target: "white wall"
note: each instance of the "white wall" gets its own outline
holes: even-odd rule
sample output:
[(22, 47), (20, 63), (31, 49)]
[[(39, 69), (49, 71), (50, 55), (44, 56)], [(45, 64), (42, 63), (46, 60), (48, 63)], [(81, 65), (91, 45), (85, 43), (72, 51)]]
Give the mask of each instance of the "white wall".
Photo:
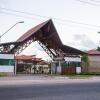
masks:
[(14, 66), (7, 66), (3, 65), (5, 66), (0, 66), (0, 72), (14, 72)]
[(0, 54), (0, 59), (14, 59), (14, 54)]
[(57, 67), (57, 73), (61, 73), (61, 62), (59, 60), (59, 65)]
[(61, 66), (57, 66), (57, 72), (60, 73), (61, 73)]
[[(0, 65), (0, 72), (12, 72), (13, 74), (14, 70), (14, 65)], [(0, 54), (0, 59), (5, 59), (3, 60), (10, 59), (14, 59), (14, 54)]]
[(76, 73), (81, 73), (81, 67), (76, 67)]

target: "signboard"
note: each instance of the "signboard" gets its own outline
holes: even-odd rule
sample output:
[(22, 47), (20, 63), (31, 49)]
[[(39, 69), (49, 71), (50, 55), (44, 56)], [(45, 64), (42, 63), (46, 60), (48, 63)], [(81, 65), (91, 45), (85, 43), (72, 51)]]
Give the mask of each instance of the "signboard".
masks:
[(79, 57), (64, 57), (65, 61), (68, 62), (81, 62), (81, 58)]
[(55, 61), (62, 61), (63, 59), (63, 57), (56, 57), (52, 59)]

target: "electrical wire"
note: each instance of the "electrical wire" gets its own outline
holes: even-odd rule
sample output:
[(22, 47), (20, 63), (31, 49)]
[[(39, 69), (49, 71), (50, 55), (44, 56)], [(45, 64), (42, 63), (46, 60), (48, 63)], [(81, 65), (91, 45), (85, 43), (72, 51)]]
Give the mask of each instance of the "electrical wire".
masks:
[(49, 18), (51, 17), (43, 16), (41, 15), (28, 12), (20, 11), (12, 9), (11, 9), (0, 7), (0, 9), (7, 11), (15, 12), (24, 14), (28, 15), (32, 15), (44, 18)]
[(100, 4), (90, 2), (81, 0), (74, 0), (85, 4), (86, 4), (98, 7), (100, 7)]
[(100, 1), (94, 0), (89, 0), (96, 3), (100, 3)]
[(0, 12), (1, 13), (6, 15), (10, 15), (18, 17), (20, 17), (33, 20), (33, 19), (36, 20), (41, 20), (38, 18), (31, 17), (27, 16), (19, 15), (13, 13), (5, 12)]
[[(19, 15), (6, 12), (0, 12), (1, 13), (7, 15), (15, 16), (20, 17), (22, 17), (23, 19), (23, 17), (27, 19), (34, 20), (40, 20), (41, 22), (41, 19), (37, 18), (30, 17), (24, 16)], [(66, 23), (59, 22), (55, 20), (55, 24), (56, 23), (60, 25), (63, 25), (69, 27), (67, 26), (73, 27), (77, 27), (76, 25), (72, 26), (74, 25), (68, 25), (70, 24)], [(93, 31), (93, 28), (92, 27), (84, 26), (78, 26), (78, 27), (85, 28), (89, 30), (92, 29)], [(93, 27), (96, 28), (97, 30), (97, 27)], [(98, 27), (99, 29), (99, 26)]]
[[(39, 20), (39, 18), (43, 18), (50, 19), (51, 17), (45, 16), (44, 16), (37, 14), (27, 12), (15, 10), (11, 9), (5, 8), (0, 7), (0, 9), (7, 11), (14, 12), (12, 13), (7, 12), (3, 12), (3, 10), (1, 13), (9, 15), (13, 15), (18, 17), (22, 17), (30, 19), (34, 19)], [(100, 26), (96, 25), (89, 24), (75, 21), (74, 20), (64, 19), (52, 17), (52, 18), (53, 20), (60, 21), (61, 24), (61, 22), (66, 23), (66, 22), (80, 25), (92, 27), (100, 27)], [(31, 15), (36, 17), (40, 17), (38, 18), (34, 18), (32, 17), (19, 15), (17, 14), (12, 14), (15, 13), (17, 13), (15, 12), (27, 15)], [(77, 0), (79, 1), (81, 0)]]

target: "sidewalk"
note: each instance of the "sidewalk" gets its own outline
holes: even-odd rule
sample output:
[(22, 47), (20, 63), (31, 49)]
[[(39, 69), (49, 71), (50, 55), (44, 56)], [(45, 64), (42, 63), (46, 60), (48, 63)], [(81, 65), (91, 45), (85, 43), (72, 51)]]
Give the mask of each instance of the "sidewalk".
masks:
[(96, 77), (96, 76), (83, 79), (77, 79), (79, 78), (75, 79), (71, 79), (68, 77), (55, 76), (51, 77), (53, 76), (44, 76), (46, 75), (42, 76), (41, 75), (39, 76), (20, 76), (6, 77), (0, 77), (0, 86), (2, 86), (7, 85), (5, 86), (10, 85), (33, 85), (31, 84), (37, 85), (41, 85), (56, 84), (68, 84), (83, 83), (89, 83), (100, 82), (100, 77)]

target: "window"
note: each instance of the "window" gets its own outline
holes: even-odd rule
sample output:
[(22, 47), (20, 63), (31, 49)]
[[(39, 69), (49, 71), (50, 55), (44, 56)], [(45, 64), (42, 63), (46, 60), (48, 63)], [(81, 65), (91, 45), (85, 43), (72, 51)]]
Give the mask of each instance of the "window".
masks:
[(81, 67), (81, 63), (80, 62), (76, 62), (76, 67)]
[(14, 65), (14, 60), (12, 59), (0, 59), (0, 65), (6, 65), (11, 66), (9, 65)]
[(62, 65), (60, 66), (67, 67), (68, 67), (68, 63), (64, 62), (60, 64)]

